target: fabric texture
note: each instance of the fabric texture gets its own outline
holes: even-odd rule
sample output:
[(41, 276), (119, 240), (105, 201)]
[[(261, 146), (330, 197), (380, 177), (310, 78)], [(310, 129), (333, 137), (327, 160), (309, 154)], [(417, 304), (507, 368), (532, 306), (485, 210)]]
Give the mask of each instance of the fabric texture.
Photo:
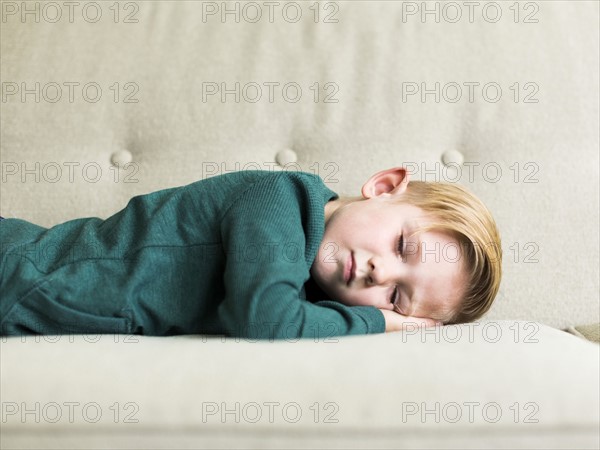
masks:
[(3, 334), (36, 333), (130, 333), (152, 335), (195, 334), (222, 334), (263, 338), (289, 338), (385, 332), (384, 315), (374, 307), (347, 307), (323, 297), (317, 302), (308, 301), (305, 287), (324, 232), (324, 206), (331, 199), (337, 198), (337, 194), (325, 186), (321, 178), (314, 174), (259, 171), (247, 171), (218, 176), (183, 186), (134, 197), (125, 208), (107, 219), (91, 218), (75, 219), (48, 229), (17, 219), (2, 221), (1, 317)]
[[(2, 428), (3, 448), (84, 449), (112, 448), (127, 449), (228, 449), (241, 448), (280, 449), (597, 449), (599, 442), (600, 386), (597, 379), (600, 355), (597, 345), (542, 324), (514, 320), (445, 326), (434, 329), (321, 339), (258, 341), (249, 339), (211, 336), (32, 336), (0, 339), (2, 400), (7, 410)], [(37, 418), (31, 411), (22, 420), (22, 410), (33, 411), (39, 403), (39, 418), (54, 418), (57, 403), (62, 414), (53, 424)], [(95, 401), (104, 414), (93, 424), (82, 412), (86, 404), (91, 418)], [(76, 405), (70, 422), (68, 402)], [(114, 407), (119, 408), (119, 423), (115, 423)]]

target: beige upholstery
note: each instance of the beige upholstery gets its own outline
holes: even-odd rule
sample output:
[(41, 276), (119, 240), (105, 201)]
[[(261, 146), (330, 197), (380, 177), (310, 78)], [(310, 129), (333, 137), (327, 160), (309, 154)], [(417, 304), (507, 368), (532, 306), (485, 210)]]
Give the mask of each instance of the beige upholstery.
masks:
[[(2, 345), (3, 438), (8, 448), (74, 447), (81, 448), (249, 448), (598, 448), (598, 346), (559, 330), (531, 322), (502, 321), (367, 336), (319, 339), (302, 342), (237, 340), (232, 338), (189, 336), (165, 338), (130, 336), (52, 336), (15, 339)], [(29, 370), (16, 369), (26, 360)]]
[[(0, 214), (49, 226), (77, 217), (107, 217), (122, 208), (133, 195), (185, 184), (230, 170), (251, 169), (283, 170), (276, 162), (297, 162), (284, 168), (319, 173), (330, 188), (343, 195), (359, 195), (362, 183), (376, 171), (403, 164), (419, 179), (460, 182), (481, 197), (495, 215), (503, 237), (504, 277), (497, 302), (485, 319), (499, 324), (505, 337), (531, 323), (540, 338), (536, 344), (489, 343), (479, 336), (470, 344), (422, 343), (399, 334), (345, 338), (336, 343), (221, 343), (218, 337), (138, 338), (135, 345), (114, 343), (111, 336), (95, 344), (7, 339), (1, 345), (3, 415), (13, 403), (97, 402), (103, 411), (102, 423), (35, 422), (2, 415), (2, 448), (169, 447), (325, 447), (598, 448), (598, 346), (557, 329), (599, 322), (598, 2), (480, 2), (471, 12), (465, 2), (278, 2), (269, 21), (269, 6), (262, 2), (162, 1), (83, 2), (71, 11), (63, 3), (2, 1), (0, 156), (2, 164)], [(299, 402), (304, 413), (300, 423), (201, 423), (202, 402)], [(497, 402), (502, 406), (503, 417), (496, 425), (476, 417), (475, 423), (400, 422), (402, 402)], [(313, 423), (309, 407), (316, 402), (339, 404), (338, 424)], [(109, 421), (114, 402), (138, 404), (138, 425)], [(539, 404), (535, 425), (511, 420), (513, 402)], [(239, 23), (231, 13), (221, 17), (222, 8), (240, 11)], [(232, 90), (223, 100), (213, 88)], [(263, 16), (253, 23), (258, 5)]]

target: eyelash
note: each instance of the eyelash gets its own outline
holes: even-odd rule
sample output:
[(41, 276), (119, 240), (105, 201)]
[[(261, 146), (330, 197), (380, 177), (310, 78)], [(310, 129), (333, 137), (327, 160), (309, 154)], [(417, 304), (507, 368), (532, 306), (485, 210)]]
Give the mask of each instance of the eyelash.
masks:
[(398, 308), (397, 303), (398, 302), (394, 303), (394, 300), (397, 295), (398, 290), (397, 285), (392, 292), (390, 299), (390, 303), (394, 305), (395, 308)]
[(404, 242), (403, 235), (401, 234), (398, 240), (397, 247), (397, 249), (401, 256), (403, 256), (403, 252)]
[[(403, 257), (403, 252), (404, 242), (403, 235), (401, 234), (398, 240), (397, 245), (397, 250), (401, 257), (402, 255)], [(398, 288), (397, 285), (394, 289), (390, 298), (390, 303), (394, 304), (394, 300), (397, 296), (398, 294)], [(395, 308), (398, 308), (397, 303), (396, 301)]]

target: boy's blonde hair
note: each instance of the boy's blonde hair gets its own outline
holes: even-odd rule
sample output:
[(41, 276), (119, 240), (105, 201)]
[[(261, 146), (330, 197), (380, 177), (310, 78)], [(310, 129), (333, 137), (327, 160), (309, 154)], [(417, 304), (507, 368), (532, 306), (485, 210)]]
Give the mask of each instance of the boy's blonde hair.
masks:
[(480, 200), (463, 187), (455, 184), (439, 182), (410, 181), (404, 193), (398, 199), (398, 203), (409, 203), (422, 209), (432, 221), (419, 228), (415, 233), (438, 230), (446, 232), (458, 240), (461, 250), (468, 281), (460, 306), (445, 323), (449, 324), (469, 322), (476, 320), (482, 316), (490, 309), (499, 289), (502, 272), (501, 263), (502, 259), (501, 238), (495, 222), (490, 212)]

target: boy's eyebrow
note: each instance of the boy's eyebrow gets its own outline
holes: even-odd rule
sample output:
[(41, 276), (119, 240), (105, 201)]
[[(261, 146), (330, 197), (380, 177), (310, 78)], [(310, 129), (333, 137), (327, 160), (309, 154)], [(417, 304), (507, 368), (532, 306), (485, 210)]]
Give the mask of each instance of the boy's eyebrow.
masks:
[(422, 242), (419, 236), (419, 234), (414, 235), (416, 234), (414, 232), (410, 233), (409, 232), (409, 237), (413, 238), (412, 237), (414, 236), (416, 240), (416, 247), (417, 247), (415, 252), (410, 251), (409, 255), (415, 255), (415, 257), (419, 257), (421, 254), (421, 248)]
[[(414, 300), (413, 302), (414, 289), (412, 285), (405, 285), (406, 293), (409, 300), (410, 307), (411, 313), (412, 313), (416, 306)], [(421, 253), (421, 246), (422, 242), (418, 234), (414, 237), (416, 237), (417, 245), (417, 250), (414, 254), (415, 258), (419, 258)]]

